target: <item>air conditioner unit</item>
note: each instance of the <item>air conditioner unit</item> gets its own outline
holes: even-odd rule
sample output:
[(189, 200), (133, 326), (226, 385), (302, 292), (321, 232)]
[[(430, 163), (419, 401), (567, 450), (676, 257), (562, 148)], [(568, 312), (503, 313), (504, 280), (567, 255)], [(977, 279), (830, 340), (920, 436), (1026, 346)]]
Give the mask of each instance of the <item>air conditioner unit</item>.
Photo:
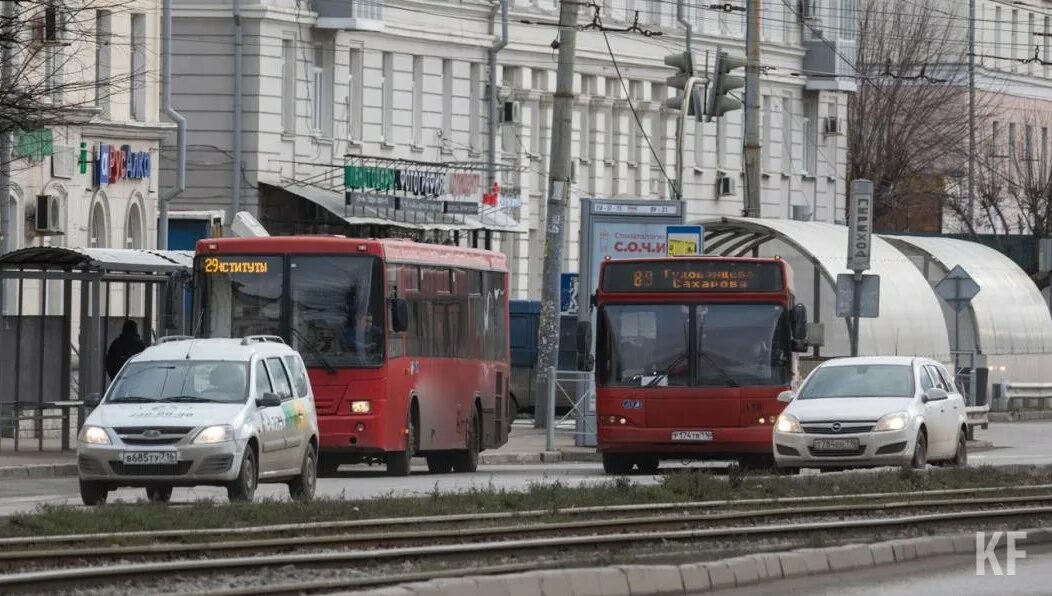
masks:
[(518, 123), (521, 119), (521, 107), (519, 101), (504, 101), (501, 119), (501, 123)]
[(841, 121), (838, 117), (832, 116), (823, 118), (823, 133), (826, 135), (838, 135), (842, 134), (841, 125), (842, 127)]
[(798, 221), (811, 221), (811, 210), (809, 205), (792, 205), (792, 219)]
[(734, 178), (723, 174), (721, 174), (717, 180), (717, 197), (732, 196), (736, 194)]

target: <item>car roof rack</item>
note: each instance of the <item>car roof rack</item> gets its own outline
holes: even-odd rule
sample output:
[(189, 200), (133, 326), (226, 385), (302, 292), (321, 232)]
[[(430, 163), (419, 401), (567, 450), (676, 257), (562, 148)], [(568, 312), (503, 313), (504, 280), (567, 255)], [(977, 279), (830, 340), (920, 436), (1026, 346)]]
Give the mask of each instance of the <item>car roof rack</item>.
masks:
[(171, 335), (169, 336), (164, 336), (156, 340), (155, 345), (178, 341), (193, 340), (197, 338), (187, 335)]
[(264, 343), (262, 342), (279, 343), (283, 344), (285, 343), (284, 339), (276, 335), (250, 335), (243, 338), (240, 344), (246, 346), (255, 343)]

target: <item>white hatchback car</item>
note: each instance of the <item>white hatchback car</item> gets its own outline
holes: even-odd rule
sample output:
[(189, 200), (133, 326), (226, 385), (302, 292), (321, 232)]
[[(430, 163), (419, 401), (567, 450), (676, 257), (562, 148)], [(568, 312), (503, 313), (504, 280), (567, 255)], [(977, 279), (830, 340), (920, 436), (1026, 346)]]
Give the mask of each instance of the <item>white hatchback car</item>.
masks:
[(253, 336), (242, 339), (210, 339), (168, 338), (128, 360), (101, 400), (89, 398), (88, 405), (95, 406), (79, 433), (77, 450), (81, 500), (89, 506), (104, 503), (110, 490), (125, 486), (144, 487), (150, 501), (168, 502), (175, 486), (216, 485), (225, 487), (231, 500), (252, 500), (258, 482), (286, 482), (293, 498), (310, 499), (314, 495), (318, 454), (318, 427), (311, 387), (300, 355), (274, 336)]
[(900, 465), (923, 469), (929, 461), (964, 466), (967, 461), (966, 404), (943, 365), (930, 359), (906, 357), (857, 357), (825, 361), (809, 375), (796, 393), (784, 392), (778, 399), (789, 404), (778, 418), (773, 431), (773, 451), (778, 467), (792, 470), (802, 468), (840, 468)]

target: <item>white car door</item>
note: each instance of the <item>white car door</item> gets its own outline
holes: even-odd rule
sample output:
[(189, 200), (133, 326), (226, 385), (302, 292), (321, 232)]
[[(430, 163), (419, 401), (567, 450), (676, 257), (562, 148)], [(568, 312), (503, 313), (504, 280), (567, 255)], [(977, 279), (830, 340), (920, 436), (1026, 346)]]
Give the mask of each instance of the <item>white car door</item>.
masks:
[[(285, 423), (283, 410), (281, 406), (259, 408), (260, 423), (260, 456), (257, 465), (261, 477), (273, 474), (281, 469), (281, 456), (285, 451)], [(273, 386), (270, 377), (262, 359), (256, 361), (254, 368), (254, 398), (262, 397), (266, 393), (274, 393)]]
[(957, 429), (967, 421), (967, 402), (964, 396), (954, 382), (953, 377), (945, 367), (941, 365), (937, 365), (936, 370), (941, 374), (949, 395), (950, 407), (948, 410), (952, 415), (952, 423), (955, 429), (953, 443), (953, 453), (956, 453), (956, 445)]
[(925, 364), (924, 369), (930, 377), (933, 386), (946, 391), (948, 397), (944, 400), (929, 402), (927, 406), (929, 425), (929, 449), (930, 459), (951, 457), (956, 448), (956, 442), (957, 436), (956, 413), (954, 409), (957, 405), (946, 383), (935, 364)]

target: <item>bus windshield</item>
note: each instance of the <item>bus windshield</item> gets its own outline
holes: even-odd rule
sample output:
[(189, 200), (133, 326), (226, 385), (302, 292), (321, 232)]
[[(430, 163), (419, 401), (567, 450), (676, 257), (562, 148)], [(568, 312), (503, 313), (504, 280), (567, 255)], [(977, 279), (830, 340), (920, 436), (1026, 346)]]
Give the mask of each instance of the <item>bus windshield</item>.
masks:
[(361, 255), (292, 255), (288, 257), (289, 280), (285, 283), (285, 258), (276, 256), (245, 256), (224, 255), (205, 257), (199, 261), (199, 334), (208, 337), (241, 337), (254, 334), (282, 335), (301, 355), (307, 366), (346, 367), (379, 366), (383, 362), (384, 348), (383, 286), (380, 262), (376, 257)]
[(791, 372), (791, 355), (789, 347), (788, 320), (785, 309), (778, 304), (713, 304), (691, 305), (652, 304), (648, 305), (607, 305), (600, 310), (598, 335), (600, 358), (596, 381), (602, 386), (643, 387), (705, 387), (784, 386), (788, 384)]

